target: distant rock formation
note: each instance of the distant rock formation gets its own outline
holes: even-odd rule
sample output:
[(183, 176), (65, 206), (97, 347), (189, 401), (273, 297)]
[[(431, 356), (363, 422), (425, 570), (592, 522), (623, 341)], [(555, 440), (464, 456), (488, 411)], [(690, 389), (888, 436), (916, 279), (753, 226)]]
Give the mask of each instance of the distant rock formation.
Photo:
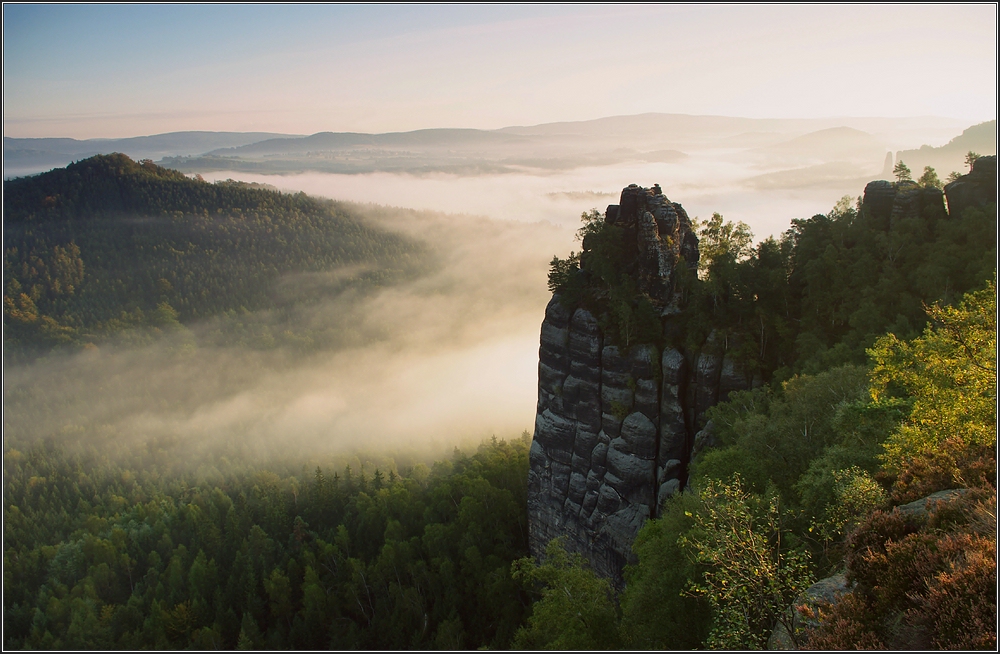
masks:
[[(533, 555), (541, 556), (549, 540), (560, 536), (568, 549), (587, 556), (596, 572), (621, 588), (623, 566), (632, 559), (631, 545), (646, 519), (656, 516), (661, 501), (685, 486), (692, 447), (705, 410), (733, 391), (761, 383), (743, 373), (727, 353), (732, 345), (713, 333), (696, 353), (670, 348), (661, 352), (654, 344), (635, 344), (626, 350), (606, 341), (597, 317), (581, 306), (566, 306), (557, 294), (547, 306), (540, 336), (538, 405), (530, 461), (528, 498), (530, 547)], [(675, 273), (680, 265), (696, 269), (699, 256), (697, 238), (682, 205), (668, 201), (658, 186), (648, 189), (632, 185), (623, 190), (619, 204), (607, 207), (606, 221), (622, 228), (630, 274), (660, 313), (663, 328), (667, 331), (680, 308), (675, 289)], [(579, 265), (586, 272), (587, 260), (584, 255)]]
[(904, 218), (918, 216), (944, 218), (946, 214), (944, 203), (944, 193), (938, 188), (922, 186), (912, 181), (891, 182), (883, 180), (869, 182), (865, 188), (863, 200), (863, 210), (875, 227), (887, 231)]
[(886, 155), (881, 175), (883, 179), (890, 179), (893, 175), (893, 170), (894, 164), (892, 151), (886, 153)]
[(944, 191), (947, 197), (949, 214), (953, 217), (960, 217), (967, 207), (984, 207), (990, 204), (996, 204), (997, 194), (997, 155), (990, 155), (976, 159), (969, 174), (964, 175), (955, 181), (946, 185)]
[[(996, 203), (997, 175), (997, 155), (981, 157), (975, 161), (971, 172), (946, 185), (943, 191), (933, 187), (924, 187), (912, 181), (891, 182), (883, 180), (871, 181), (865, 188), (863, 202), (864, 211), (874, 225), (886, 230), (903, 218), (915, 216), (960, 218), (967, 207), (984, 207)], [(947, 212), (943, 202), (947, 195)]]
[(945, 145), (938, 147), (924, 145), (917, 149), (898, 151), (895, 155), (896, 162), (903, 161), (908, 165), (915, 175), (919, 175), (926, 165), (936, 169), (942, 177), (946, 176), (949, 172), (962, 169), (964, 160), (969, 151), (977, 152), (986, 155), (997, 155), (997, 120), (991, 120), (968, 128)]

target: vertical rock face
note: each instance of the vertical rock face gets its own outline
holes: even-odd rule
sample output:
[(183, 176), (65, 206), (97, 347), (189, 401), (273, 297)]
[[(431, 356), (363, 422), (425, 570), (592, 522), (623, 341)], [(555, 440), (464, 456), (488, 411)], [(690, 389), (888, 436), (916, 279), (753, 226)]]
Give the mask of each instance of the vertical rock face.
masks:
[(974, 162), (970, 173), (945, 186), (944, 191), (947, 197), (949, 213), (952, 218), (960, 218), (967, 207), (984, 207), (990, 204), (995, 204), (997, 197), (997, 159), (996, 155), (980, 157)]
[[(599, 318), (583, 307), (569, 306), (556, 294), (547, 306), (540, 336), (538, 405), (530, 460), (528, 502), (531, 553), (540, 557), (551, 538), (562, 537), (567, 548), (587, 556), (596, 572), (621, 588), (623, 566), (631, 560), (631, 545), (644, 522), (655, 515), (661, 502), (684, 486), (695, 432), (699, 429), (704, 411), (735, 389), (749, 388), (753, 383), (726, 354), (726, 342), (713, 334), (696, 354), (669, 347), (661, 352), (653, 344), (633, 344), (627, 350), (606, 341)], [(658, 186), (648, 189), (632, 185), (623, 190), (619, 204), (608, 206), (605, 221), (622, 229), (629, 274), (659, 312), (665, 331), (680, 310), (674, 275), (679, 266), (698, 267), (698, 241), (682, 205), (668, 201)], [(585, 254), (579, 265), (586, 271)]]
[(883, 180), (869, 182), (865, 187), (863, 204), (864, 210), (875, 226), (886, 231), (904, 219), (921, 216), (940, 218), (945, 218), (944, 195), (940, 189), (922, 186), (912, 181), (891, 182)]
[(947, 215), (951, 218), (961, 218), (965, 209), (971, 207), (984, 208), (996, 203), (997, 193), (997, 155), (979, 157), (973, 164), (971, 172), (946, 185), (943, 192), (937, 188), (921, 186), (911, 181), (891, 182), (883, 180), (870, 182), (865, 188), (863, 206), (867, 215), (876, 225), (885, 230), (907, 218), (919, 216), (945, 218), (944, 202), (947, 197)]
[(894, 164), (893, 158), (893, 154), (890, 150), (886, 155), (881, 175), (884, 179), (892, 177)]

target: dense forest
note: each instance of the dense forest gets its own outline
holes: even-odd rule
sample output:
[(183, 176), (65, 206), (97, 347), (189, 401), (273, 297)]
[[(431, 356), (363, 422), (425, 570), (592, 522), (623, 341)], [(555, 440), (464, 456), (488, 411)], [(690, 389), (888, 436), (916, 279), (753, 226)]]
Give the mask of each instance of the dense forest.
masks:
[[(862, 198), (843, 197), (829, 213), (796, 220), (780, 239), (768, 238), (754, 245), (751, 230), (745, 223), (732, 223), (717, 213), (698, 227), (700, 258), (697, 278), (681, 266), (677, 272), (684, 306), (669, 334), (664, 334), (650, 303), (636, 288), (621, 246), (621, 227), (606, 224), (597, 209), (584, 215), (580, 234), (584, 251), (552, 262), (548, 286), (570, 305), (582, 302), (604, 319), (603, 331), (623, 347), (629, 341), (700, 348), (712, 330), (725, 338), (749, 372), (760, 372), (765, 380), (782, 381), (798, 373), (816, 373), (837, 365), (866, 363), (866, 349), (888, 331), (905, 340), (919, 335), (927, 323), (925, 305), (935, 302), (954, 303), (970, 290), (980, 289), (994, 274), (997, 250), (995, 205), (966, 208), (962, 216), (949, 217), (939, 200), (898, 216), (878, 215), (862, 206)], [(897, 184), (919, 190), (919, 183), (903, 180)], [(587, 258), (587, 270), (581, 270), (580, 258)]]
[[(617, 597), (579, 562), (553, 549), (547, 562), (531, 570), (548, 586), (529, 619), (530, 637), (522, 643), (535, 647), (593, 647), (761, 649), (769, 645), (821, 649), (995, 649), (996, 641), (996, 200), (949, 217), (941, 204), (927, 203), (905, 212), (879, 216), (861, 201), (844, 198), (828, 214), (795, 221), (782, 238), (754, 243), (748, 226), (715, 215), (699, 227), (701, 260), (697, 274), (680, 267), (678, 281), (685, 304), (674, 328), (663, 331), (648, 299), (637, 291), (621, 253), (619, 229), (595, 211), (583, 215), (582, 252), (552, 262), (549, 285), (570, 304), (589, 307), (613, 343), (703, 346), (711, 333), (729, 343), (743, 365), (768, 383), (734, 393), (707, 412), (707, 430), (714, 444), (694, 458), (686, 491), (667, 500), (658, 519), (648, 521), (633, 547), (637, 562), (625, 569), (626, 590)], [(591, 591), (591, 624), (618, 625), (589, 631), (555, 589), (573, 584)], [(940, 184), (931, 168), (915, 183), (901, 164), (895, 188), (915, 193)], [(801, 595), (817, 581), (837, 590), (818, 597)], [(556, 615), (574, 626), (562, 629)]]
[[(754, 244), (749, 229), (717, 215), (700, 226), (701, 270), (680, 280), (686, 307), (677, 329), (665, 334), (648, 328), (648, 310), (624, 277), (611, 230), (597, 211), (584, 215), (584, 247), (599, 278), (581, 279), (578, 258), (553, 261), (550, 287), (604, 305), (608, 335), (701, 343), (713, 329), (740, 345), (741, 361), (768, 382), (710, 408), (716, 443), (693, 462), (688, 491), (674, 495), (640, 533), (621, 594), (553, 540), (543, 562), (528, 558), (526, 488), (530, 437), (492, 440), (433, 464), (353, 469), (333, 460), (310, 467), (208, 458), (195, 471), (175, 466), (141, 443), (113, 452), (46, 441), (4, 443), (4, 648), (170, 649), (761, 648), (783, 631), (791, 646), (818, 649), (996, 649), (996, 206), (971, 207), (960, 217), (929, 211), (884, 224), (848, 198), (827, 214), (795, 221), (783, 237)], [(5, 358), (29, 358), (111, 338), (141, 344), (194, 319), (231, 316), (219, 339), (246, 332), (238, 316), (282, 309), (280, 275), (362, 266), (343, 283), (362, 293), (418, 272), (429, 263), (420, 245), (364, 225), (333, 204), (234, 183), (208, 184), (147, 163), (111, 155), (5, 185)], [(815, 582), (840, 577), (840, 595), (807, 603), (800, 594)], [(273, 336), (295, 327), (290, 309)]]
[(207, 183), (145, 161), (136, 163), (123, 155), (101, 155), (47, 173), (4, 182), (4, 337), (7, 356), (31, 357), (58, 348), (73, 349), (111, 339), (147, 342), (182, 325), (215, 317), (221, 326), (204, 334), (207, 340), (263, 348), (285, 345), (313, 347), (341, 343), (351, 331), (348, 324), (304, 325), (297, 310), (324, 297), (363, 296), (377, 288), (414, 276), (430, 265), (425, 247), (409, 238), (365, 224), (342, 205), (237, 182)]
[(528, 435), (519, 440), (485, 442), (476, 453), (406, 470), (283, 471), (221, 462), (201, 474), (164, 475), (146, 459), (110, 460), (95, 452), (71, 454), (57, 447), (41, 445), (5, 452), (4, 647), (12, 648), (71, 649), (234, 649), (407, 649), (505, 647), (525, 615), (529, 600), (511, 575), (511, 561), (527, 554), (526, 487)]

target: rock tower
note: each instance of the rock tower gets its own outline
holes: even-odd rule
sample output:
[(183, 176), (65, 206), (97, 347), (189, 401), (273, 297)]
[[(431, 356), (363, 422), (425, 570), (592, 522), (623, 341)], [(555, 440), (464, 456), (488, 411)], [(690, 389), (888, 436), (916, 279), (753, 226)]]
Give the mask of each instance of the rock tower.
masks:
[[(704, 411), (733, 390), (748, 388), (758, 380), (747, 378), (726, 355), (726, 344), (713, 336), (695, 353), (672, 348), (661, 350), (653, 343), (633, 344), (626, 349), (609, 343), (600, 326), (602, 318), (555, 295), (547, 306), (540, 336), (537, 415), (530, 457), (528, 499), (530, 548), (534, 556), (541, 556), (549, 540), (561, 536), (567, 549), (584, 554), (598, 574), (623, 587), (622, 568), (631, 560), (631, 545), (646, 519), (656, 516), (660, 502), (686, 485), (688, 465)], [(657, 185), (650, 189), (631, 185), (623, 190), (619, 204), (608, 206), (605, 221), (621, 228), (628, 274), (656, 309), (665, 332), (681, 309), (675, 280), (681, 265), (697, 270), (699, 241), (681, 204), (670, 202)], [(579, 268), (587, 271), (586, 241)]]

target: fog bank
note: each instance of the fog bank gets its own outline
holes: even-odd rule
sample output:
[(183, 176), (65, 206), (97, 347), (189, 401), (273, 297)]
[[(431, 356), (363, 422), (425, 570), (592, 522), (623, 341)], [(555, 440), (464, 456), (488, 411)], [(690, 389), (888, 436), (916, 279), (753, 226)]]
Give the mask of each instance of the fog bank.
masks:
[[(72, 356), (53, 356), (32, 365), (5, 370), (5, 438), (18, 444), (48, 438), (61, 442), (159, 448), (164, 455), (195, 463), (211, 453), (273, 461), (391, 450), (439, 455), (453, 444), (474, 442), (492, 435), (513, 436), (532, 429), (536, 398), (538, 331), (549, 294), (545, 279), (551, 257), (580, 248), (574, 237), (581, 212), (616, 202), (623, 186), (660, 184), (668, 198), (682, 204), (691, 216), (706, 219), (714, 212), (749, 224), (758, 239), (787, 230), (791, 219), (826, 212), (845, 193), (857, 197), (876, 172), (850, 162), (831, 180), (819, 184), (807, 167), (783, 178), (765, 155), (729, 150), (694, 155), (682, 163), (634, 163), (541, 174), (536, 171), (480, 176), (388, 174), (339, 175), (308, 173), (284, 176), (223, 173), (205, 174), (208, 180), (234, 178), (356, 203), (349, 211), (388, 229), (400, 231), (427, 243), (434, 263), (429, 273), (362, 299), (321, 295), (332, 280), (359, 272), (345, 269), (322, 275), (288, 275), (279, 281), (281, 292), (293, 298), (320, 294), (318, 303), (296, 308), (297, 319), (312, 325), (332, 325), (356, 334), (338, 349), (302, 351), (193, 346), (199, 334), (217, 328), (212, 321), (187, 326), (186, 331), (137, 350), (106, 345)], [(845, 178), (844, 171), (858, 170), (856, 183)]]
[(882, 159), (867, 166), (849, 162), (842, 164), (835, 175), (806, 167), (780, 177), (761, 180), (760, 176), (781, 172), (772, 166), (763, 166), (742, 152), (730, 151), (694, 156), (680, 163), (637, 163), (581, 168), (563, 172), (540, 174), (536, 171), (493, 175), (466, 176), (437, 173), (425, 175), (382, 173), (347, 175), (308, 172), (289, 175), (259, 175), (226, 171), (203, 174), (209, 180), (237, 179), (270, 184), (281, 189), (358, 202), (370, 202), (441, 211), (479, 215), (503, 221), (532, 222), (545, 221), (561, 227), (576, 229), (581, 212), (596, 207), (603, 211), (608, 204), (617, 203), (622, 188), (632, 183), (648, 187), (658, 183), (671, 201), (682, 203), (690, 216), (707, 219), (716, 211), (731, 220), (741, 220), (749, 224), (758, 240), (784, 232), (792, 219), (827, 212), (843, 195), (860, 196), (867, 182), (880, 176)]
[[(548, 298), (545, 281), (549, 259), (573, 246), (572, 231), (551, 225), (490, 220), (482, 217), (360, 206), (351, 208), (376, 223), (416, 235), (430, 245), (435, 263), (432, 272), (412, 281), (386, 288), (360, 302), (332, 296), (302, 310), (301, 319), (316, 323), (336, 320), (367, 336), (360, 345), (334, 350), (308, 352), (192, 346), (200, 331), (214, 328), (210, 320), (148, 346), (134, 350), (105, 345), (73, 355), (54, 355), (33, 364), (7, 368), (4, 382), (5, 434), (8, 442), (25, 443), (48, 438), (65, 444), (88, 443), (120, 448), (139, 444), (166, 449), (169, 454), (195, 462), (207, 453), (289, 459), (393, 449), (436, 456), (455, 443), (477, 442), (492, 435), (509, 438), (533, 427), (539, 322)], [(287, 290), (314, 283), (306, 276), (288, 276), (280, 282)]]

